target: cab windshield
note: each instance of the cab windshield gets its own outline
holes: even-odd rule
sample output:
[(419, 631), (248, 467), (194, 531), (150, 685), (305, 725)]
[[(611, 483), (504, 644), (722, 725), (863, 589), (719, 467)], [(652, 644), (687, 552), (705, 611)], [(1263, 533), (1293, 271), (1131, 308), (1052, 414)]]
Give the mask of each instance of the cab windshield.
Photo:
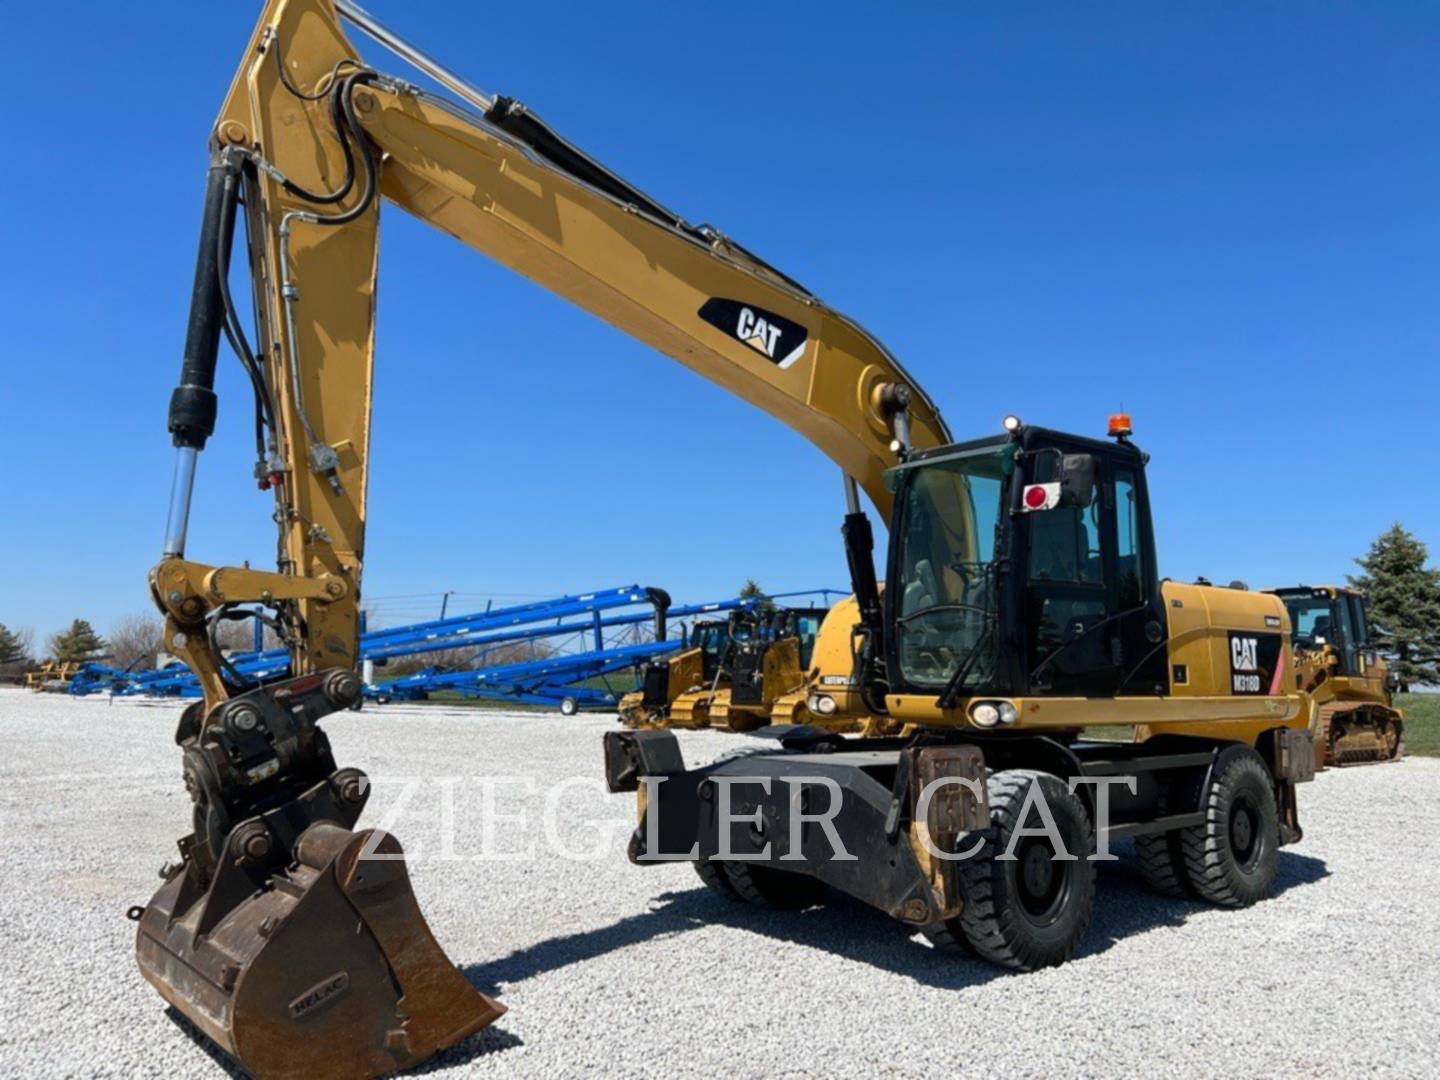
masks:
[(1328, 643), (1335, 644), (1339, 628), (1334, 625), (1332, 609), (1332, 599), (1327, 591), (1317, 590), (1313, 593), (1295, 594), (1284, 594), (1282, 598), (1290, 617), (1294, 645), (1299, 647), (1315, 649)]
[(896, 523), (900, 553), (897, 578), (891, 585), (897, 590), (896, 640), (901, 678), (906, 685), (942, 689), (950, 685), (973, 689), (987, 686), (994, 679), (997, 648), (995, 548), (1004, 488), (1013, 449), (1007, 443), (907, 468)]

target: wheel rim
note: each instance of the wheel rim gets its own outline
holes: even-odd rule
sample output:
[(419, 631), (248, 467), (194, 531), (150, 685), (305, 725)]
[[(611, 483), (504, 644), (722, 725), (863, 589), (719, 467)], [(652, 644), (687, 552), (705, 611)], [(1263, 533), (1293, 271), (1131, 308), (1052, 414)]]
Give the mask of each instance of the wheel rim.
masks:
[(1066, 907), (1072, 893), (1076, 861), (1057, 859), (1054, 850), (1047, 841), (1036, 838), (1026, 840), (1016, 855), (1014, 878), (1019, 909), (1028, 921), (1037, 926), (1046, 926), (1055, 922)]
[(1238, 863), (1246, 870), (1252, 869), (1258, 861), (1262, 846), (1259, 810), (1250, 798), (1245, 797), (1236, 800), (1230, 811), (1229, 832), (1231, 848)]

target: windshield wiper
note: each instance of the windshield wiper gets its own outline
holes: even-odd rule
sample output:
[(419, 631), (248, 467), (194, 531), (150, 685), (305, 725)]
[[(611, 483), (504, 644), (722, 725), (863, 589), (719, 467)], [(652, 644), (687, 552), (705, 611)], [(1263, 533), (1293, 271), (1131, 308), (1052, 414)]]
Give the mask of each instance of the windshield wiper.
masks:
[(932, 605), (896, 618), (896, 624), (900, 625), (921, 617), (944, 611), (959, 610), (975, 611), (987, 617), (991, 614), (988, 609), (975, 605), (956, 602), (949, 602)]
[(971, 670), (976, 660), (980, 657), (982, 648), (988, 645), (998, 620), (993, 612), (986, 612), (987, 620), (985, 629), (965, 655), (955, 673), (947, 682), (938, 700), (939, 707), (943, 709), (951, 707)]

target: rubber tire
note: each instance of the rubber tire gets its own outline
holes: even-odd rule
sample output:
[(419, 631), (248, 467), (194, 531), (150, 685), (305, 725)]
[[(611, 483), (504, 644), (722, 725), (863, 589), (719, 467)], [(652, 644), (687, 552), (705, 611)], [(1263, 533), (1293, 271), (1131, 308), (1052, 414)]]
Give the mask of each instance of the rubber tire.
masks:
[(566, 696), (560, 701), (559, 710), (563, 716), (570, 717), (576, 715), (578, 711), (578, 703), (574, 697)]
[(722, 863), (711, 860), (699, 860), (691, 863), (697, 875), (707, 888), (727, 900), (736, 903), (741, 903), (745, 900), (731, 883)]
[(1170, 830), (1163, 833), (1135, 836), (1134, 843), (1142, 878), (1150, 889), (1160, 895), (1173, 898), (1193, 898), (1195, 894), (1188, 881), (1180, 830)]
[[(1270, 895), (1278, 865), (1279, 821), (1271, 775), (1263, 760), (1249, 747), (1223, 753), (1217, 762), (1204, 803), (1205, 824), (1179, 830), (1188, 884), (1199, 897), (1219, 906), (1236, 908), (1249, 906)], [(1238, 802), (1248, 806), (1257, 820), (1251, 831), (1257, 847), (1249, 861), (1238, 857), (1232, 841), (1231, 812)]]
[[(1093, 851), (1093, 828), (1084, 804), (1056, 775), (1031, 770), (1008, 770), (992, 773), (986, 785), (992, 826), (983, 833), (983, 848), (973, 857), (959, 864), (964, 906), (958, 920), (952, 920), (977, 955), (1003, 967), (1024, 971), (1059, 965), (1072, 957), (1090, 924), (1094, 906), (1095, 866), (1089, 856)], [(1019, 815), (1031, 786), (1040, 784), (1068, 853), (1077, 859), (1059, 865), (1074, 868), (1068, 882), (1068, 895), (1050, 925), (1041, 926), (1025, 914), (1017, 894), (1017, 877), (1021, 861), (996, 858), (1005, 852), (1016, 829), (1020, 827)], [(1038, 812), (1032, 811), (1031, 829), (1039, 823)]]
[(960, 925), (960, 920), (956, 918), (929, 925), (923, 928), (921, 932), (931, 943), (938, 952), (973, 958), (978, 955), (968, 942)]
[(824, 898), (824, 886), (819, 880), (812, 877), (750, 862), (729, 860), (720, 863), (730, 884), (742, 900), (754, 906), (777, 910), (801, 910), (821, 904)]

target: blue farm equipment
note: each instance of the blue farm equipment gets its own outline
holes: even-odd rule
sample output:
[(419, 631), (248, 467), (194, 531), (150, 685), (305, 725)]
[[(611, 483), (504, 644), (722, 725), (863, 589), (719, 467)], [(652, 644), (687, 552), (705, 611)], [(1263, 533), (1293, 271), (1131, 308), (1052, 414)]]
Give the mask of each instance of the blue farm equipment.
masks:
[[(666, 630), (703, 615), (753, 607), (756, 599), (735, 599), (675, 606), (663, 590), (633, 585), (559, 597), (365, 632), (360, 639), (360, 658), (382, 667), (391, 659), (457, 649), (473, 649), (476, 668), (460, 671), (433, 669), (366, 689), (369, 700), (415, 700), (427, 694), (425, 679), (444, 679), (429, 689), (448, 690), (467, 696), (555, 706), (569, 713), (579, 707), (613, 707), (617, 695), (606, 687), (572, 685), (634, 668), (675, 648)], [(182, 664), (138, 673), (95, 663), (84, 665), (71, 683), (71, 693), (199, 697), (198, 681)], [(234, 677), (261, 682), (287, 676), (290, 667), (287, 649), (256, 650), (229, 656), (228, 665)], [(543, 639), (560, 640), (568, 638), (585, 645), (538, 660), (485, 666), (485, 655), (498, 647)], [(616, 636), (653, 620), (655, 641), (617, 643)], [(831, 593), (832, 589), (778, 594), (774, 598)]]
[[(638, 586), (625, 586), (367, 632), (360, 639), (361, 659), (377, 661), (456, 648), (478, 647), (575, 630), (575, 623), (541, 627), (532, 624), (585, 614), (593, 618), (579, 626), (589, 629), (597, 618), (604, 625), (647, 622), (654, 616), (647, 613), (629, 615), (617, 620), (600, 619), (599, 612), (641, 604), (668, 606), (668, 597), (661, 591)], [(80, 677), (72, 683), (72, 693), (85, 694), (106, 691), (119, 695), (199, 696), (198, 682), (183, 665), (177, 664), (151, 671), (129, 672), (94, 663), (82, 666)], [(235, 654), (228, 659), (233, 673), (259, 682), (288, 673), (289, 657), (287, 649), (273, 649)]]
[(367, 696), (382, 702), (421, 700), (438, 691), (449, 691), (461, 696), (549, 706), (569, 715), (583, 707), (614, 708), (619, 696), (609, 688), (573, 684), (628, 670), (683, 647), (680, 641), (664, 640), (617, 646), (579, 653), (565, 653), (541, 659), (471, 670), (447, 671), (426, 670), (367, 690)]

